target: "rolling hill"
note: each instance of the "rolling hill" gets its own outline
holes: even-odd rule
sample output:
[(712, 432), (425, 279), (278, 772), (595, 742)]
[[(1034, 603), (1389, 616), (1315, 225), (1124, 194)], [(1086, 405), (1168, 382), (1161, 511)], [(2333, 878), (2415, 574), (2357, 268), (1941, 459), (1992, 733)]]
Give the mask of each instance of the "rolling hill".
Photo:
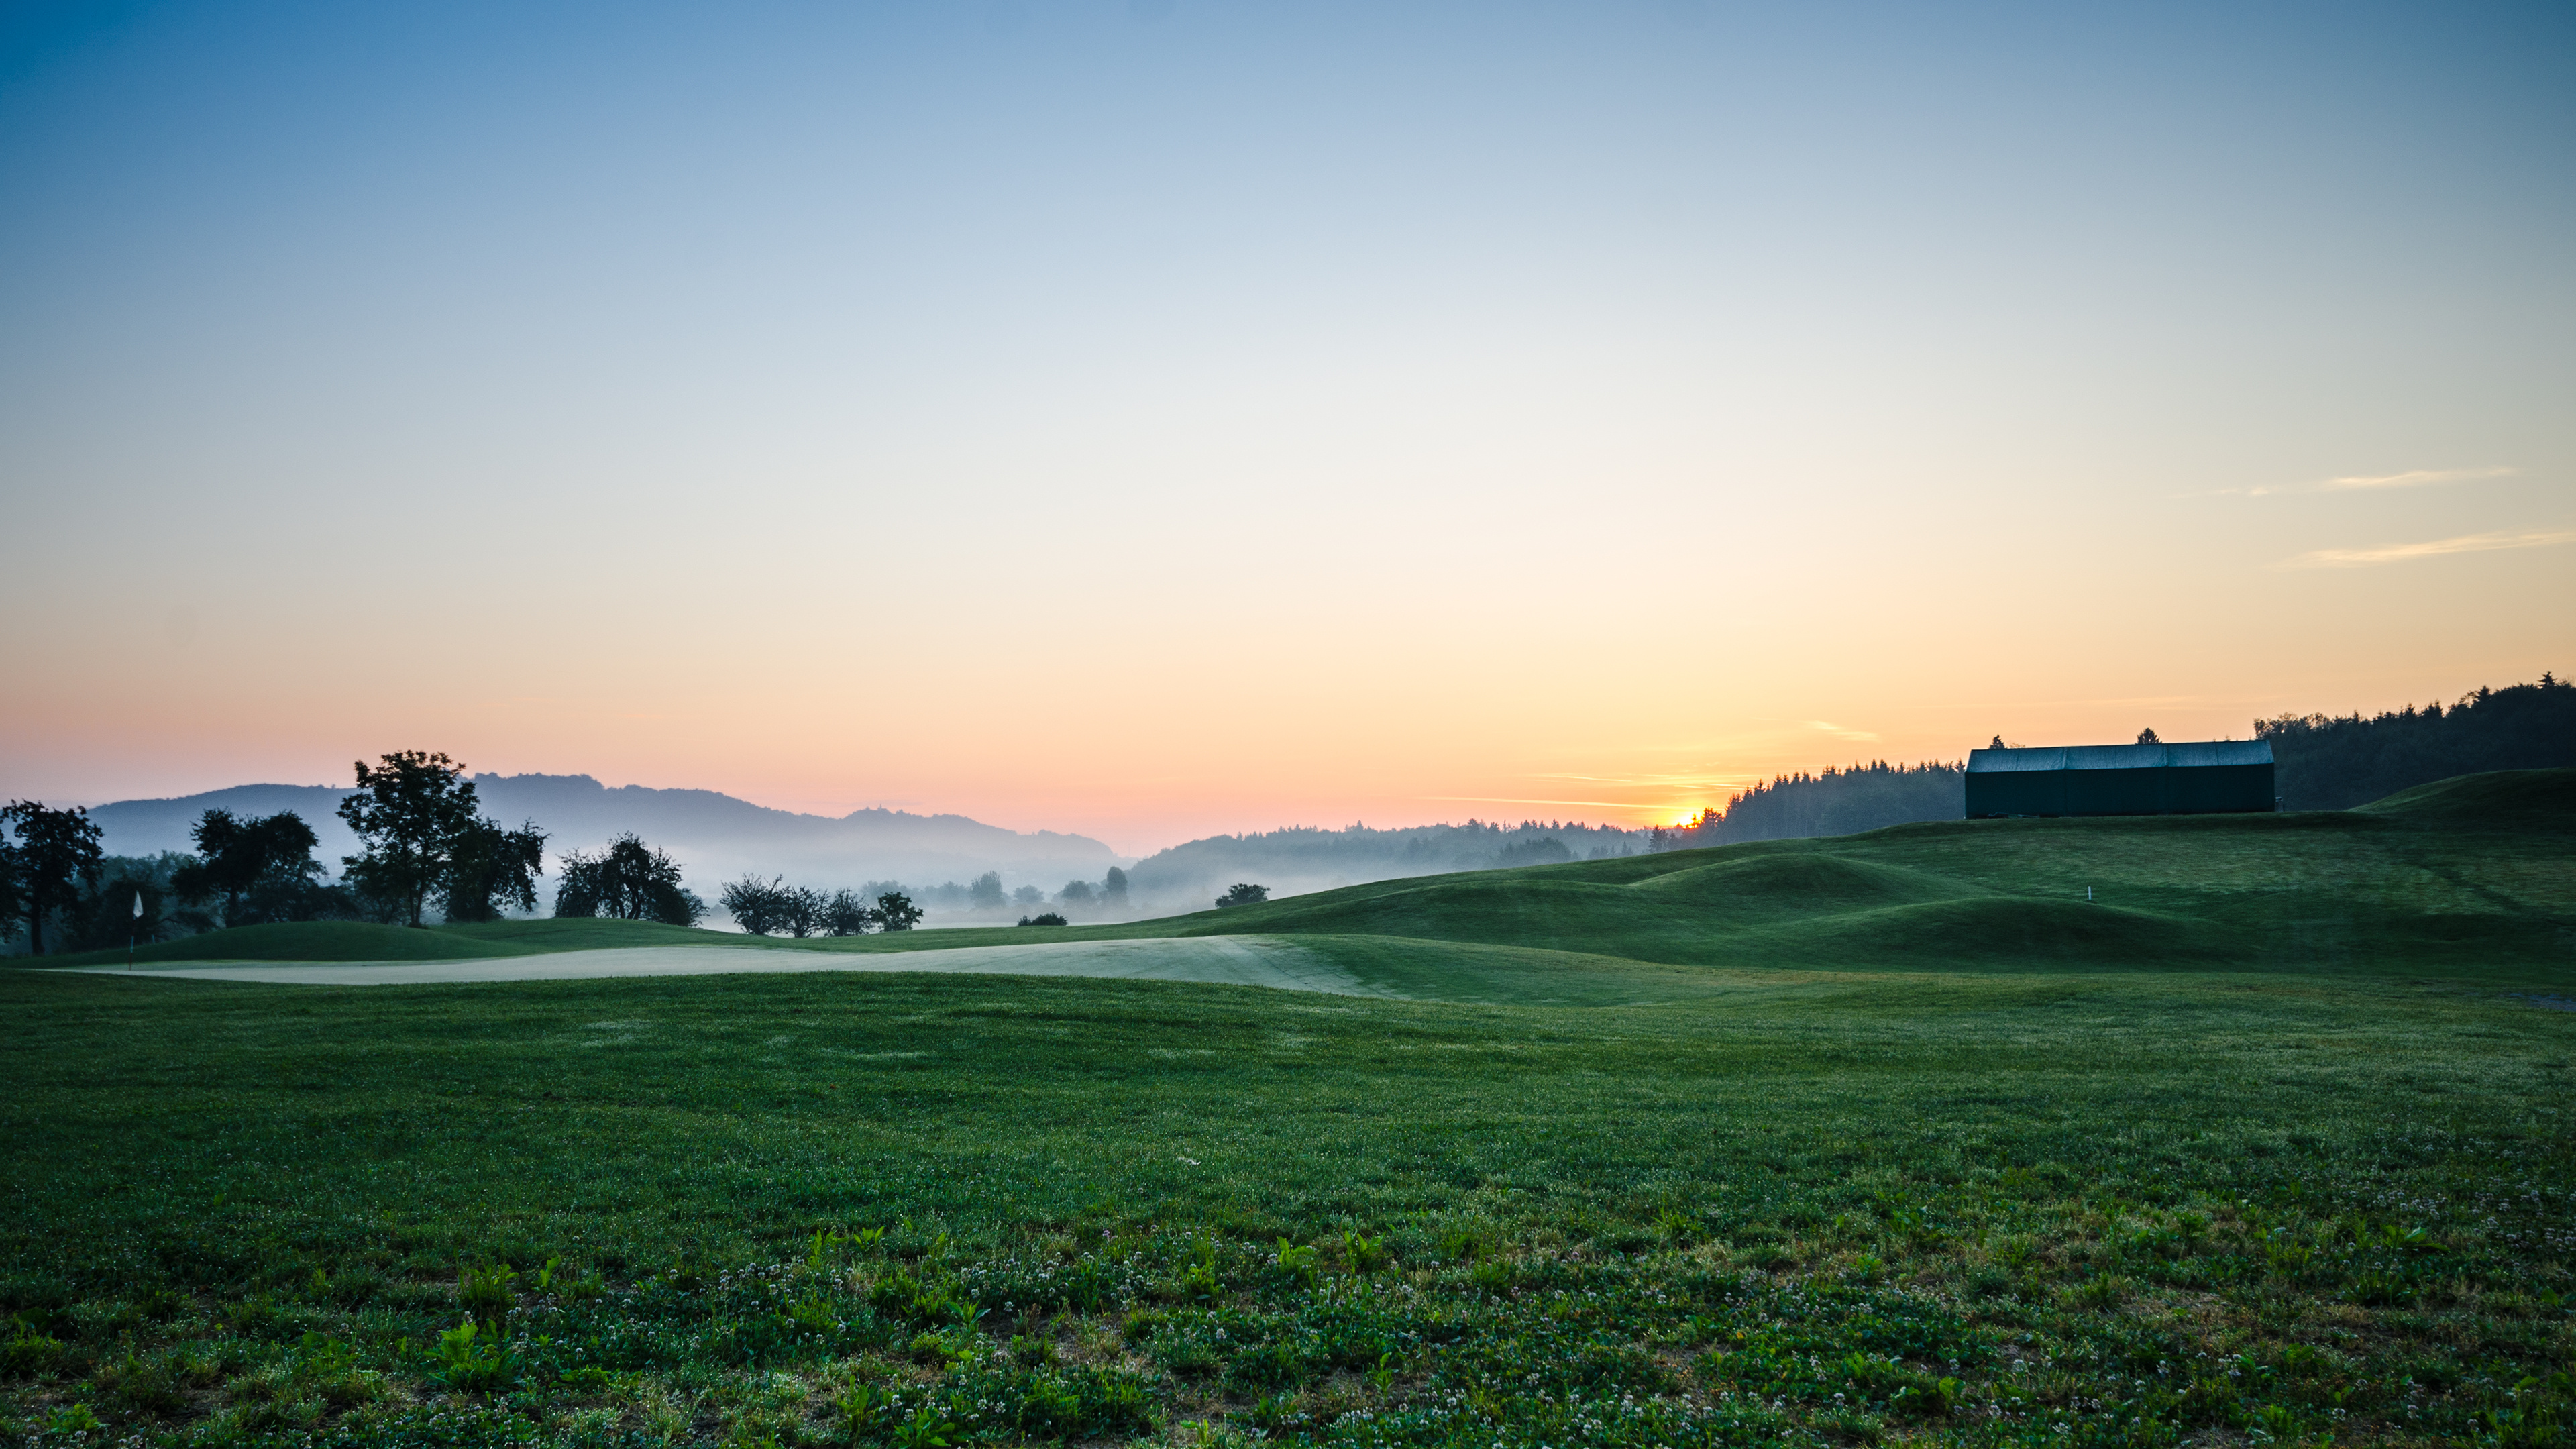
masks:
[(2576, 966), (2576, 769), (2471, 775), (2408, 790), (2360, 810), (2277, 815), (1923, 823), (1859, 834), (1377, 882), (1254, 905), (1123, 924), (1036, 930), (972, 929), (794, 942), (603, 921), (529, 921), (418, 932), (330, 923), (228, 932), (146, 947), (141, 960), (412, 960), (646, 945), (766, 946), (811, 951), (932, 952), (957, 946), (1249, 934), (1293, 940), (1379, 990), (1426, 999), (1610, 1004), (1674, 1000), (1720, 989), (1708, 971), (2228, 970), (2472, 974), (2554, 978)]

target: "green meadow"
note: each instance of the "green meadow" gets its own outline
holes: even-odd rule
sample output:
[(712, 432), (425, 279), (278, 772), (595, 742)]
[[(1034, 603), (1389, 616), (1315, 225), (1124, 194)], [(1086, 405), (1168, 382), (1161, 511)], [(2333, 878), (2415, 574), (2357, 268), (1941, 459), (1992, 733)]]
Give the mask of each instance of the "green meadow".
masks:
[(0, 1420), (25, 1443), (409, 1445), (1571, 1444), (2551, 1444), (2575, 1440), (2576, 771), (2450, 780), (2353, 812), (2214, 819), (1966, 823), (1378, 884), (1151, 923), (762, 943), (610, 922), (533, 922), (409, 932), (347, 924), (253, 928), (151, 949), (164, 960), (439, 959), (684, 941), (729, 950), (925, 951), (990, 942), (1232, 932), (1289, 937), (1399, 1000), (1153, 982), (843, 973), (337, 988), (0, 972)]

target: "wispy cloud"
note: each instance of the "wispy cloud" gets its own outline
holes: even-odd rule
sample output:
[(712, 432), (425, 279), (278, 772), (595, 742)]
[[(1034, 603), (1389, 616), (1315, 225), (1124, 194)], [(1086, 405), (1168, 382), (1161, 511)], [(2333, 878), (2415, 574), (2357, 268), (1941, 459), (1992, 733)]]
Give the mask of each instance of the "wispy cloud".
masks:
[(2196, 491), (2170, 495), (2175, 498), (2234, 496), (2255, 497), (2303, 493), (2322, 493), (2410, 488), (2515, 476), (2520, 472), (2512, 466), (2417, 470), (2381, 475), (2353, 475), (2300, 484), (2273, 484)]
[(2417, 470), (2385, 475), (2340, 477), (2327, 480), (2317, 486), (2320, 491), (2343, 491), (2405, 488), (2470, 481), (2514, 475), (2519, 470), (2509, 467), (2482, 467), (2457, 469)]
[(1809, 728), (1829, 733), (1839, 739), (1857, 741), (1873, 741), (1881, 738), (1877, 733), (1844, 727), (1833, 723), (1819, 720), (1811, 720), (1807, 722)]
[(2498, 531), (2416, 543), (2386, 545), (2374, 548), (2317, 550), (2282, 561), (2275, 567), (2290, 568), (2360, 567), (2461, 553), (2552, 546), (2576, 541), (2576, 530), (2537, 532)]

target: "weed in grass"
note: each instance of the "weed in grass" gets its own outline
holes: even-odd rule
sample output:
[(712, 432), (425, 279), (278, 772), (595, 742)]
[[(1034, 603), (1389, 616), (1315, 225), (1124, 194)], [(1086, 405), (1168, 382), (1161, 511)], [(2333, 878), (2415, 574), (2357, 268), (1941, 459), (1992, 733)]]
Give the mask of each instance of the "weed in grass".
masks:
[(183, 1374), (168, 1356), (142, 1357), (129, 1348), (117, 1362), (102, 1370), (92, 1381), (108, 1401), (132, 1412), (154, 1416), (168, 1416), (185, 1407), (189, 1401)]
[(1312, 1246), (1300, 1246), (1283, 1237), (1277, 1240), (1272, 1264), (1289, 1277), (1301, 1283), (1311, 1285), (1317, 1276), (1316, 1258), (1317, 1250)]
[(474, 1320), (496, 1335), (502, 1330), (509, 1314), (516, 1305), (516, 1295), (512, 1286), (519, 1276), (507, 1263), (495, 1263), (479, 1267), (468, 1267), (460, 1270), (456, 1299), (458, 1305)]
[(893, 1427), (892, 1440), (899, 1449), (946, 1449), (957, 1430), (956, 1423), (938, 1409), (925, 1405), (915, 1410), (911, 1416)]
[(1390, 1256), (1386, 1248), (1384, 1235), (1366, 1236), (1354, 1230), (1345, 1230), (1342, 1235), (1345, 1258), (1351, 1272), (1363, 1275), (1374, 1273), (1389, 1265)]
[(1202, 1301), (1214, 1300), (1224, 1291), (1218, 1274), (1216, 1244), (1211, 1239), (1200, 1239), (1192, 1245), (1190, 1260), (1177, 1277), (1175, 1286), (1179, 1296)]
[(517, 1366), (513, 1353), (490, 1329), (470, 1316), (453, 1329), (439, 1331), (432, 1355), (434, 1376), (451, 1388), (466, 1391), (492, 1390), (505, 1386), (516, 1377)]
[(0, 1341), (0, 1369), (15, 1377), (29, 1377), (55, 1366), (62, 1354), (63, 1346), (58, 1339), (38, 1331), (33, 1323), (23, 1314), (13, 1314), (8, 1321), (9, 1331), (5, 1341)]

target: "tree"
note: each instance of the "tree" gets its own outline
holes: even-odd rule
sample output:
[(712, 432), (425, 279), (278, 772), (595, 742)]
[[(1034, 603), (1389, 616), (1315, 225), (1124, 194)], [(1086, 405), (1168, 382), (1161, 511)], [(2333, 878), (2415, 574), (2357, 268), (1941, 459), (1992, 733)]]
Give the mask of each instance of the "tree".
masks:
[(178, 898), (192, 904), (216, 895), (223, 896), (222, 923), (232, 926), (275, 920), (310, 919), (326, 902), (318, 888), (324, 867), (310, 857), (319, 840), (311, 827), (292, 811), (243, 820), (222, 809), (205, 811), (191, 832), (200, 856), (174, 872), (171, 885)]
[(1104, 905), (1114, 910), (1124, 910), (1128, 903), (1129, 882), (1126, 873), (1120, 868), (1113, 866), (1107, 870), (1102, 891), (1102, 900)]
[(451, 847), (451, 860), (438, 891), (446, 918), (451, 921), (475, 922), (497, 920), (508, 907), (533, 912), (538, 902), (535, 878), (542, 874), (543, 849), (547, 836), (530, 820), (517, 831), (507, 831), (489, 819), (475, 818), (459, 833)]
[(860, 893), (842, 888), (828, 897), (823, 914), (823, 934), (835, 937), (865, 935), (878, 919), (876, 911), (868, 906)]
[(1044, 903), (1045, 895), (1041, 890), (1031, 885), (1024, 885), (1014, 890), (1011, 898), (1013, 903), (1022, 907), (1038, 905)]
[(778, 877), (764, 884), (754, 876), (747, 875), (740, 880), (724, 887), (720, 897), (721, 906), (741, 929), (750, 934), (766, 936), (780, 929), (784, 925), (785, 893)]
[(0, 811), (0, 822), (13, 822), (18, 836), (17, 864), (18, 898), (28, 923), (33, 954), (44, 955), (43, 924), (49, 912), (76, 904), (79, 883), (96, 881), (103, 855), (100, 831), (81, 807), (53, 810), (38, 802), (16, 801)]
[(888, 891), (877, 896), (876, 916), (882, 930), (888, 932), (906, 931), (914, 928), (925, 913), (907, 895), (899, 891)]
[(800, 886), (779, 892), (780, 924), (790, 937), (802, 939), (821, 933), (824, 929), (830, 899), (819, 890)]
[(1215, 904), (1220, 908), (1267, 901), (1268, 887), (1259, 884), (1237, 883), (1223, 896), (1217, 898)]
[(0, 939), (13, 938), (22, 910), (22, 880), (20, 852), (9, 839), (5, 829), (0, 829), (0, 920), (11, 923), (5, 931), (0, 931)]
[(1078, 880), (1068, 882), (1058, 896), (1060, 903), (1068, 905), (1088, 905), (1094, 900), (1094, 891), (1090, 883)]
[(2140, 745), (2160, 744), (2161, 741), (2156, 732), (2151, 726), (2141, 730), (2135, 742)]
[(384, 755), (376, 768), (359, 761), (355, 766), (358, 792), (343, 799), (337, 814), (362, 838), (363, 854), (343, 858), (349, 878), (360, 892), (387, 904), (412, 927), (421, 927), (427, 903), (448, 881), (458, 845), (477, 821), (476, 790), (461, 766), (442, 753), (403, 751)]
[(1059, 913), (1050, 911), (1033, 916), (1022, 916), (1017, 924), (1022, 927), (1037, 926), (1064, 926), (1069, 924), (1068, 919)]
[(595, 857), (573, 851), (561, 860), (554, 914), (558, 917), (606, 916), (613, 919), (642, 920), (686, 927), (696, 926), (706, 913), (706, 903), (681, 884), (681, 868), (666, 852), (649, 847), (631, 832), (620, 836)]
[(1005, 906), (1006, 898), (998, 872), (987, 872), (973, 879), (969, 887), (969, 907), (976, 910), (1001, 910)]

